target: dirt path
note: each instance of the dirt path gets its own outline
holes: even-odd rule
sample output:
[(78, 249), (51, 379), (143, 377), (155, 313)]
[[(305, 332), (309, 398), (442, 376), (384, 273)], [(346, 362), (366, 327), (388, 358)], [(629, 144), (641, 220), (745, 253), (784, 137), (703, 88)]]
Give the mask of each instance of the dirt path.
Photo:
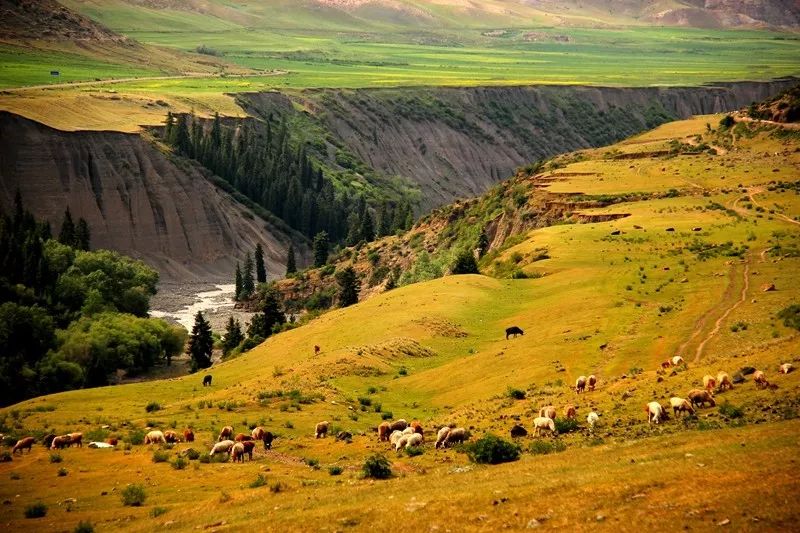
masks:
[[(748, 190), (748, 195), (750, 200), (755, 206), (760, 207), (765, 210), (767, 209), (755, 200), (754, 195), (762, 192), (765, 190), (762, 188)], [(800, 225), (800, 222), (797, 221), (785, 215), (778, 213), (774, 213), (775, 216), (789, 223), (796, 225)]]
[(722, 322), (738, 307), (746, 300), (749, 287), (749, 259), (745, 259), (743, 274), (743, 284), (739, 299), (729, 307), (727, 309), (716, 321), (714, 327), (702, 341), (698, 346), (695, 352), (694, 362), (698, 362), (706, 345), (720, 330)]

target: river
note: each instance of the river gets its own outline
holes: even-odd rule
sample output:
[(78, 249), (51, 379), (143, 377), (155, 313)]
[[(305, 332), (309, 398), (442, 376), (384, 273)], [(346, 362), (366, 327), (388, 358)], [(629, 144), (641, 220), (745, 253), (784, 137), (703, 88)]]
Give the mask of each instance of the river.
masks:
[(233, 299), (235, 284), (217, 284), (213, 290), (200, 291), (191, 295), (192, 302), (176, 310), (166, 310), (154, 309), (150, 311), (150, 317), (163, 318), (182, 324), (191, 333), (197, 311), (203, 312), (208, 320), (210, 314), (215, 316), (236, 314), (233, 310), (235, 303)]

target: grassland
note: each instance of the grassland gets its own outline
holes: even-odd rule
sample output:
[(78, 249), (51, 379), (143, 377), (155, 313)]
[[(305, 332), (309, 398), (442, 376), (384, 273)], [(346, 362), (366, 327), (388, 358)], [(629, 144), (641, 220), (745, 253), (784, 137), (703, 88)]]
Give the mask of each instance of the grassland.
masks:
[[(487, 274), (508, 260), (536, 279), (500, 279), (484, 276), (453, 276), (398, 288), (348, 308), (329, 312), (304, 326), (273, 337), (251, 352), (213, 367), (214, 387), (202, 388), (198, 376), (71, 392), (32, 400), (0, 412), (4, 430), (19, 434), (74, 431), (123, 437), (144, 427), (195, 427), (198, 449), (208, 449), (222, 425), (232, 424), (237, 432), (258, 423), (279, 434), (272, 450), (243, 465), (191, 463), (184, 471), (151, 461), (152, 450), (139, 445), (117, 451), (70, 449), (60, 452), (64, 462), (54, 465), (41, 447), (0, 466), (0, 498), (10, 502), (0, 509), (0, 521), (9, 527), (68, 528), (87, 518), (99, 529), (151, 530), (165, 525), (184, 530), (213, 525), (225, 529), (252, 527), (286, 531), (314, 529), (394, 530), (397, 516), (442, 529), (523, 529), (535, 519), (545, 528), (652, 530), (708, 527), (727, 520), (738, 530), (792, 528), (799, 511), (787, 503), (800, 488), (791, 460), (797, 452), (800, 373), (777, 375), (778, 364), (798, 358), (800, 335), (776, 318), (777, 311), (800, 300), (800, 251), (797, 136), (760, 125), (706, 131), (720, 116), (673, 123), (614, 146), (558, 158), (557, 167), (531, 179), (555, 193), (614, 196), (636, 192), (648, 193), (602, 208), (582, 210), (586, 214), (628, 213), (614, 221), (550, 226), (527, 232), (482, 264)], [(535, 441), (564, 443), (566, 451), (545, 456), (526, 452), (519, 461), (501, 466), (476, 466), (455, 450), (435, 451), (432, 446), (435, 428), (449, 422), (471, 427), (474, 438), (490, 431), (505, 436), (517, 419), (529, 429), (539, 406), (576, 403), (581, 422), (591, 409), (602, 414), (600, 429), (519, 441), (525, 450)], [(641, 406), (699, 387), (703, 374), (737, 370), (746, 365), (764, 369), (778, 390), (757, 390), (749, 380), (716, 398), (742, 410), (741, 418), (728, 410), (702, 409), (698, 417), (648, 427)], [(420, 419), (428, 431), (424, 453), (417, 457), (395, 456), (372, 432), (387, 411), (393, 418)], [(359, 478), (363, 458), (377, 450), (390, 456), (396, 476), (387, 482)], [(354, 434), (353, 443), (312, 438), (313, 424), (324, 419)], [(123, 507), (118, 495), (128, 482), (144, 484), (149, 497), (142, 508)], [(699, 140), (725, 150), (664, 156), (663, 148)], [(570, 387), (577, 376), (591, 373), (601, 378), (597, 391), (578, 397)], [(659, 363), (677, 352), (684, 356), (689, 368), (658, 374)], [(51, 508), (45, 519), (24, 519), (24, 508), (39, 499)], [(503, 328), (516, 323), (526, 335), (505, 341)], [(525, 400), (509, 399), (508, 386), (525, 391)], [(265, 486), (249, 488), (259, 473), (266, 477)], [(144, 407), (154, 400), (164, 408), (148, 414)], [(330, 465), (343, 467), (340, 477), (327, 473)], [(776, 291), (762, 292), (762, 284), (775, 284)], [(638, 154), (636, 159), (619, 159), (626, 152)], [(543, 248), (548, 259), (532, 259)]]

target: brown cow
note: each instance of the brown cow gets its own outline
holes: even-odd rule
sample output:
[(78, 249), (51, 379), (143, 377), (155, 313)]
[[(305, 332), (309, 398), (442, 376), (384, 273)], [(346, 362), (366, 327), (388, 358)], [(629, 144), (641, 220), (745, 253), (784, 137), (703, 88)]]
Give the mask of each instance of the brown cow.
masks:
[(232, 426), (227, 426), (223, 427), (220, 433), (218, 438), (218, 442), (225, 440), (230, 440), (233, 434), (233, 430)]
[(248, 441), (241, 442), (244, 448), (244, 452), (248, 454), (250, 460), (252, 461), (253, 459), (253, 452), (256, 445), (256, 442), (252, 440)]
[(231, 458), (233, 462), (245, 462), (243, 457), (245, 452), (244, 446), (241, 442), (237, 442), (232, 448)]
[(390, 427), (391, 431), (402, 431), (408, 427), (408, 422), (404, 419), (400, 419), (391, 423)]
[(237, 442), (250, 441), (254, 440), (254, 439), (251, 435), (247, 435), (243, 433), (240, 433), (235, 436), (234, 440)]
[(565, 418), (569, 418), (568, 419), (577, 417), (576, 416), (576, 410), (575, 406), (570, 404), (570, 405), (565, 406), (564, 410), (564, 414)]
[(669, 369), (672, 365), (670, 361), (665, 361), (661, 363), (661, 368), (664, 369)]
[(414, 433), (420, 434), (423, 438), (423, 442), (424, 440), (424, 430), (420, 422), (418, 421), (412, 421), (411, 426), (409, 426), (413, 428)]
[(588, 390), (590, 391), (594, 391), (596, 386), (597, 380), (596, 376), (592, 375), (589, 375), (587, 379)]
[(113, 437), (105, 439), (105, 442), (113, 446), (117, 446), (118, 444), (118, 438)]
[(172, 430), (168, 430), (164, 432), (164, 437), (166, 442), (169, 443), (176, 443), (181, 442), (181, 438), (179, 434), (176, 432)]
[(195, 438), (194, 432), (190, 429), (186, 428), (183, 432), (185, 442), (194, 442)]
[(384, 442), (389, 441), (389, 437), (391, 433), (391, 423), (384, 421), (378, 427), (378, 431), (379, 441)]
[(58, 449), (62, 449), (70, 445), (70, 439), (69, 435), (62, 435), (54, 438), (51, 443), (50, 449), (53, 450)]
[(24, 449), (28, 449), (29, 453), (31, 452), (31, 448), (35, 441), (34, 437), (25, 437), (25, 438), (18, 440), (16, 444), (12, 447), (12, 454), (16, 453), (19, 450), (22, 455)]
[(314, 346), (314, 351), (315, 355), (318, 355), (320, 353), (321, 349), (321, 347), (317, 345)]
[(79, 432), (69, 433), (70, 441), (69, 446), (72, 446), (72, 444), (76, 444), (78, 447), (82, 447), (82, 437), (83, 437), (82, 433)]
[(46, 448), (50, 448), (51, 445), (53, 440), (57, 436), (54, 434), (47, 434), (42, 440), (42, 442), (45, 447)]
[(693, 389), (687, 395), (689, 400), (693, 406), (703, 406), (707, 403), (713, 408), (716, 404), (716, 403), (711, 393), (705, 390)]

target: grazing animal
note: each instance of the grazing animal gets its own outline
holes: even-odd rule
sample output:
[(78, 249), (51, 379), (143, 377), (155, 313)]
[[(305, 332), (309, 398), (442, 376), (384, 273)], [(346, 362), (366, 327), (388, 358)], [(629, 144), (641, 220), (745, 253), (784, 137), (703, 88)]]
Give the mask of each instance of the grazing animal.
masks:
[(264, 428), (259, 426), (259, 427), (254, 428), (251, 432), (251, 436), (253, 440), (263, 440), (264, 435), (266, 431), (265, 432)]
[(565, 418), (571, 419), (572, 418), (576, 418), (576, 409), (574, 405), (566, 405), (564, 409), (564, 414)]
[(213, 446), (208, 456), (212, 456), (218, 453), (230, 453), (231, 448), (235, 445), (235, 442), (231, 440), (223, 440), (225, 441), (218, 442)]
[(243, 457), (245, 452), (244, 445), (240, 442), (238, 442), (233, 445), (232, 450), (231, 458), (233, 462), (245, 462)]
[(314, 346), (314, 351), (315, 355), (319, 354), (321, 350), (321, 347), (317, 345)]
[(231, 426), (226, 426), (224, 427), (223, 427), (218, 437), (218, 441), (228, 440), (232, 437), (233, 433), (233, 427)]
[(468, 436), (466, 429), (461, 427), (457, 427), (450, 430), (444, 440), (443, 445), (444, 447), (448, 447), (454, 444), (458, 443), (462, 443), (467, 440)]
[(30, 454), (32, 446), (35, 442), (35, 439), (32, 437), (25, 437), (25, 438), (18, 440), (16, 444), (12, 447), (12, 455), (18, 451), (22, 454), (24, 449), (27, 449)]
[(716, 403), (712, 395), (709, 391), (697, 389), (693, 389), (687, 395), (690, 402), (692, 406), (703, 406), (707, 403), (713, 408), (716, 404)]
[(266, 431), (262, 440), (265, 450), (270, 449), (271, 449), (272, 445), (272, 443), (276, 437), (275, 435), (268, 431)]
[(195, 438), (194, 432), (190, 429), (185, 429), (183, 433), (185, 442), (194, 442)]
[(793, 365), (790, 363), (784, 363), (780, 365), (780, 373), (785, 374), (787, 374), (793, 371)]
[(703, 378), (703, 385), (706, 390), (713, 391), (717, 383), (715, 378), (713, 376), (709, 375), (705, 375)]
[(595, 425), (599, 420), (599, 416), (596, 412), (592, 411), (587, 416), (587, 422), (589, 425), (591, 429), (593, 429)]
[(52, 450), (58, 449), (62, 449), (70, 445), (70, 439), (69, 435), (61, 435), (63, 436), (58, 436), (53, 439), (50, 448)]
[(407, 436), (405, 447), (408, 448), (421, 445), (423, 441), (422, 435), (418, 433), (414, 433)]
[(402, 432), (403, 431), (395, 430), (397, 431), (393, 431), (389, 437), (389, 441), (391, 445), (395, 446), (398, 441), (399, 440), (404, 436)]
[(315, 429), (315, 438), (322, 438), (326, 437), (329, 427), (329, 421), (324, 421), (316, 424)]
[(390, 426), (391, 431), (401, 430), (399, 431), (401, 431), (407, 428), (409, 424), (408, 423), (405, 419), (399, 419), (399, 420), (392, 422)]
[(671, 367), (672, 365), (673, 364), (669, 361), (665, 361), (661, 363), (661, 368), (663, 369), (667, 369)]
[(644, 409), (648, 416), (648, 425), (653, 423), (658, 424), (662, 420), (666, 419), (665, 413), (661, 405), (657, 402), (654, 401), (647, 404)]
[(729, 375), (725, 372), (719, 372), (717, 378), (718, 390), (722, 391), (727, 389), (731, 389), (733, 388), (731, 379)]
[(556, 408), (553, 405), (547, 406), (541, 408), (539, 412), (539, 416), (549, 418), (554, 421), (556, 417)]
[(394, 445), (395, 447), (395, 451), (399, 451), (400, 449), (405, 447), (411, 435), (409, 434), (402, 434), (399, 439), (398, 438)]
[(409, 426), (402, 430), (402, 434), (407, 435), (413, 434), (415, 432), (413, 427)]
[(158, 430), (153, 430), (148, 433), (145, 437), (144, 442), (145, 445), (151, 444), (162, 443), (166, 444), (166, 439), (164, 433)]
[(522, 437), (527, 436), (528, 433), (526, 429), (522, 426), (518, 424), (516, 424), (511, 428), (510, 433), (511, 437), (514, 438), (518, 438)]
[(683, 413), (694, 414), (695, 411), (690, 402), (685, 399), (677, 397), (671, 397), (670, 400), (670, 404), (673, 410), (673, 414), (677, 417), (678, 413)]
[(510, 336), (524, 335), (524, 331), (520, 328), (516, 326), (508, 327), (505, 331), (506, 336), (506, 340), (508, 340)]
[(83, 434), (79, 432), (72, 432), (74, 433), (69, 433), (68, 435), (70, 439), (69, 446), (71, 446), (74, 444), (78, 446), (78, 447), (82, 447), (82, 440)]
[(769, 386), (769, 384), (763, 371), (757, 370), (753, 375), (754, 382), (758, 388), (765, 388)]
[(580, 376), (576, 381), (575, 389), (577, 394), (578, 393), (585, 392), (585, 388), (586, 386), (587, 380), (586, 376)]
[(105, 441), (105, 443), (110, 445), (113, 446), (117, 446), (119, 441), (118, 442), (118, 438), (111, 437), (113, 438), (107, 438)]
[(211, 386), (212, 382), (212, 375), (208, 374), (209, 375), (205, 375), (203, 379), (203, 386)]
[(171, 430), (168, 430), (164, 432), (164, 437), (167, 443), (176, 443), (181, 441), (181, 439), (180, 435), (176, 432)]
[(244, 441), (246, 442), (242, 442), (242, 444), (244, 448), (244, 452), (248, 454), (250, 460), (252, 461), (253, 457), (253, 452), (256, 445), (256, 441)]
[(345, 431), (340, 431), (336, 436), (336, 440), (344, 441), (349, 443), (350, 442), (351, 442), (353, 436), (351, 432)]
[(437, 439), (435, 443), (435, 448), (437, 449), (444, 446), (444, 442), (446, 438), (451, 430), (450, 426), (443, 426), (437, 433)]
[(46, 448), (50, 448), (51, 445), (53, 440), (57, 436), (54, 434), (47, 434), (42, 440), (42, 442), (45, 447)]
[(236, 435), (234, 440), (237, 442), (250, 441), (254, 440), (252, 436), (242, 433), (240, 433)]
[(391, 425), (387, 422), (382, 422), (378, 427), (378, 432), (379, 440), (382, 442), (388, 441), (391, 433)]
[(418, 421), (413, 421), (411, 424), (412, 429), (413, 428), (414, 432), (421, 435), (424, 442), (424, 430), (420, 422)]
[(555, 424), (553, 419), (548, 417), (540, 416), (533, 419), (534, 429), (534, 436), (540, 436), (543, 430), (549, 430), (551, 434), (555, 435), (557, 433), (555, 428)]
[(590, 391), (594, 391), (596, 386), (597, 380), (597, 379), (594, 375), (590, 375), (587, 379), (588, 390)]
[(686, 363), (685, 362), (684, 360), (681, 356), (677, 355), (673, 357), (672, 356), (671, 362), (672, 366), (677, 366), (681, 365)]

